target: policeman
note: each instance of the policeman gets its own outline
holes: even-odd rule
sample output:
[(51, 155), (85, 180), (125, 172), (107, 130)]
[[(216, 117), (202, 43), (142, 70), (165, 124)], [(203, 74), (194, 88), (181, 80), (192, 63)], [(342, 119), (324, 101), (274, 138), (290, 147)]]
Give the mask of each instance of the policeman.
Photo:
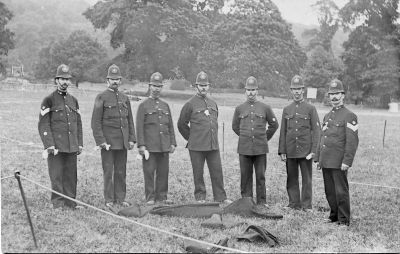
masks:
[[(316, 153), (316, 149), (320, 132), (320, 127), (319, 118), (315, 107), (307, 103), (304, 99), (304, 85), (302, 79), (299, 75), (295, 75), (291, 81), (290, 89), (294, 101), (283, 109), (281, 124), (278, 153), (282, 161), (286, 161), (287, 181), (286, 187), (289, 198), (288, 208), (301, 209), (308, 211), (312, 209), (312, 159)], [(302, 190), (300, 194), (298, 176), (299, 168), (300, 167), (302, 179)]]
[(216, 102), (211, 99), (207, 96), (210, 86), (208, 75), (202, 71), (196, 76), (195, 88), (197, 92), (189, 101), (185, 103), (180, 113), (178, 124), (178, 129), (184, 139), (188, 141), (187, 146), (190, 155), (193, 171), (195, 188), (194, 192), (195, 198), (199, 203), (204, 203), (206, 198), (206, 190), (203, 177), (204, 171), (204, 163), (206, 160), (209, 169), (212, 185), (214, 200), (218, 202), (229, 203), (233, 202), (227, 198), (224, 188), (223, 176), (218, 139), (218, 108)]
[(247, 101), (236, 107), (233, 117), (232, 124), (232, 129), (239, 137), (238, 148), (241, 176), (241, 181), (240, 185), (242, 197), (253, 197), (253, 166), (256, 176), (256, 194), (257, 204), (262, 205), (266, 205), (266, 198), (265, 175), (267, 159), (266, 155), (269, 151), (268, 142), (277, 130), (279, 126), (271, 107), (257, 100), (258, 88), (258, 84), (255, 77), (250, 76), (246, 81), (245, 88), (245, 92), (247, 97)]
[[(169, 166), (169, 153), (175, 152), (176, 143), (171, 112), (168, 104), (159, 98), (163, 86), (161, 73), (157, 72), (151, 75), (149, 85), (150, 97), (140, 104), (137, 111), (136, 119), (137, 136), (139, 152), (142, 156), (145, 190), (145, 195), (147, 204), (152, 205), (157, 201), (162, 201), (168, 204), (173, 203), (167, 199)], [(149, 154), (147, 158), (146, 153), (147, 150)], [(154, 175), (157, 176), (154, 182)]]
[(322, 131), (318, 145), (315, 159), (318, 169), (322, 169), (324, 181), (326, 197), (331, 210), (327, 222), (336, 222), (340, 225), (350, 225), (350, 208), (349, 189), (347, 177), (348, 170), (352, 165), (358, 145), (358, 123), (357, 116), (344, 106), (343, 101), (345, 97), (342, 81), (335, 79), (330, 82), (328, 92), (329, 98), (333, 107), (331, 111), (325, 115), (322, 124)]
[[(77, 157), (82, 151), (83, 145), (81, 116), (77, 99), (68, 93), (67, 89), (71, 82), (71, 74), (68, 66), (62, 63), (57, 69), (55, 80), (57, 90), (53, 92), (43, 100), (39, 117), (38, 130), (45, 149), (44, 154), (47, 159), (50, 179), (53, 190), (72, 198), (76, 198), (77, 178)], [(64, 198), (52, 192), (51, 199), (54, 208), (59, 208), (64, 206), (72, 208), (83, 208), (74, 202)]]
[(91, 126), (96, 144), (101, 148), (101, 153), (104, 181), (104, 195), (106, 208), (107, 207), (112, 209), (115, 203), (124, 206), (131, 205), (125, 201), (126, 193), (126, 174), (127, 150), (133, 149), (136, 139), (133, 118), (129, 99), (125, 94), (121, 93), (118, 89), (121, 84), (121, 77), (120, 70), (117, 65), (113, 64), (108, 69), (107, 81), (108, 87), (105, 91), (97, 95), (94, 106), (91, 122)]

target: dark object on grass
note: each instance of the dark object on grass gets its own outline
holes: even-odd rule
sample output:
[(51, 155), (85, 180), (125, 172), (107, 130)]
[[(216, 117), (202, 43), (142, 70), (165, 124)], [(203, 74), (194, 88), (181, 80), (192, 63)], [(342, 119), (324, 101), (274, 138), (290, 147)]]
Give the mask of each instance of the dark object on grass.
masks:
[(121, 216), (130, 217), (138, 217), (140, 218), (146, 215), (152, 208), (150, 207), (142, 207), (135, 203), (134, 202), (131, 206), (124, 208), (118, 211), (117, 214)]
[(214, 202), (212, 203), (199, 203), (180, 205), (164, 206), (154, 207), (149, 213), (166, 216), (176, 216), (180, 217), (199, 218), (208, 218), (215, 214), (220, 214), (223, 210), (219, 207), (219, 203)]
[(223, 209), (223, 213), (226, 214), (234, 214), (239, 215), (245, 217), (258, 217), (268, 219), (282, 219), (284, 215), (280, 215), (266, 212), (261, 209), (257, 208), (257, 207), (254, 201), (251, 197), (245, 197), (237, 200)]
[[(188, 253), (215, 253), (220, 250), (221, 250), (221, 248), (215, 247), (207, 248), (207, 246), (200, 244), (196, 242), (190, 241), (185, 241), (184, 243), (185, 251)], [(228, 247), (227, 243), (228, 243), (229, 238), (225, 238), (220, 240), (215, 244), (221, 246)]]
[(233, 218), (228, 218), (230, 217), (226, 215), (222, 216), (219, 214), (213, 214), (210, 218), (201, 223), (202, 228), (203, 227), (215, 229), (222, 229), (231, 228), (236, 226), (240, 226), (244, 224), (246, 224), (246, 222), (241, 221), (237, 221), (237, 220)]
[(180, 205), (166, 206), (161, 206), (153, 208), (150, 212), (152, 214), (156, 214), (166, 216), (173, 216), (195, 218), (210, 218), (214, 214), (234, 214), (239, 215), (245, 217), (258, 217), (268, 219), (282, 219), (284, 216), (276, 214), (270, 213), (258, 208), (251, 197), (246, 198), (242, 198), (233, 202), (233, 203), (224, 208), (220, 208), (219, 203), (200, 203)]
[(265, 229), (261, 227), (254, 225), (250, 225), (244, 232), (243, 234), (236, 236), (237, 240), (246, 240), (250, 242), (261, 241), (262, 241), (266, 242), (269, 246), (270, 247), (275, 247), (280, 245), (278, 238), (273, 235)]

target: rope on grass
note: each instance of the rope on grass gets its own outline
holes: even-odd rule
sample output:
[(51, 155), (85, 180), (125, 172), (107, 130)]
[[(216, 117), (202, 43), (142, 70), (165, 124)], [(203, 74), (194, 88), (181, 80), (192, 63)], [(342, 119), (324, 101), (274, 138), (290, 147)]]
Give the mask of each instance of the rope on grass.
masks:
[(40, 184), (28, 178), (21, 175), (19, 175), (20, 177), (21, 178), (38, 186), (42, 188), (57, 194), (65, 198), (95, 210), (111, 216), (115, 218), (123, 220), (155, 231), (180, 238), (188, 240), (209, 246), (218, 248), (226, 250), (235, 253), (250, 253), (248, 252), (219, 245), (188, 237), (171, 232), (161, 229), (145, 224), (136, 221), (125, 217), (121, 216), (115, 214), (101, 209), (83, 202), (69, 197)]
[(14, 178), (14, 175), (10, 175), (12, 176), (2, 177), (1, 180), (4, 180), (10, 178)]

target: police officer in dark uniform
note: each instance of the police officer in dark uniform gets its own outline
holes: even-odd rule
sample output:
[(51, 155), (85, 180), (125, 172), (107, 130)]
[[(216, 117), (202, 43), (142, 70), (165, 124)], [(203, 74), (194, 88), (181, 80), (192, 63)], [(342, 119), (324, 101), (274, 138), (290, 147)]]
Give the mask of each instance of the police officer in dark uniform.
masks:
[[(312, 209), (312, 159), (315, 155), (320, 132), (320, 127), (319, 118), (315, 107), (304, 100), (304, 85), (302, 79), (298, 74), (292, 78), (290, 88), (294, 101), (283, 109), (280, 134), (278, 155), (279, 154), (282, 161), (286, 161), (287, 181), (286, 186), (289, 198), (289, 203), (287, 207), (295, 209), (303, 209), (307, 211)], [(302, 190), (300, 194), (298, 176), (299, 168), (300, 167), (302, 179)]]
[(239, 137), (238, 148), (241, 176), (241, 182), (240, 184), (242, 197), (253, 197), (253, 166), (256, 176), (256, 194), (257, 204), (262, 205), (266, 205), (266, 198), (265, 175), (267, 160), (267, 154), (269, 151), (268, 142), (273, 136), (279, 126), (271, 107), (257, 100), (258, 88), (258, 84), (255, 77), (250, 76), (246, 81), (245, 88), (245, 92), (247, 97), (247, 101), (236, 107), (233, 117), (232, 124), (232, 129)]
[(344, 106), (343, 100), (345, 96), (342, 81), (335, 79), (330, 82), (328, 92), (329, 98), (333, 107), (331, 111), (325, 115), (322, 124), (322, 131), (318, 145), (315, 161), (318, 162), (317, 168), (322, 169), (324, 181), (326, 197), (331, 210), (327, 222), (336, 222), (340, 225), (350, 225), (350, 208), (349, 187), (347, 177), (348, 170), (352, 166), (353, 162), (359, 142), (358, 135), (358, 120), (356, 115)]
[(151, 75), (149, 86), (150, 96), (139, 105), (136, 116), (137, 144), (139, 152), (142, 156), (145, 190), (145, 195), (147, 204), (152, 205), (157, 201), (162, 201), (168, 204), (173, 203), (167, 199), (168, 187), (169, 161), (169, 153), (175, 152), (176, 143), (171, 112), (168, 104), (159, 98), (163, 86), (161, 73), (157, 72)]
[(96, 145), (101, 148), (101, 154), (104, 177), (104, 195), (106, 206), (112, 208), (115, 203), (124, 206), (131, 205), (125, 201), (126, 193), (126, 174), (127, 150), (133, 149), (136, 141), (133, 118), (129, 98), (125, 94), (120, 92), (118, 89), (121, 84), (121, 78), (120, 69), (114, 64), (109, 67), (108, 71), (107, 80), (108, 88), (96, 97), (92, 116), (91, 125)]
[[(53, 190), (72, 198), (76, 198), (77, 178), (77, 155), (81, 153), (83, 148), (82, 125), (78, 102), (76, 98), (68, 93), (67, 89), (71, 82), (71, 74), (68, 66), (62, 63), (57, 69), (55, 80), (57, 90), (53, 92), (43, 100), (39, 117), (38, 130), (45, 149), (43, 157), (47, 157), (49, 173), (52, 187)], [(54, 208), (59, 208), (65, 206), (73, 208), (83, 208), (74, 202), (64, 198), (52, 192), (51, 199)]]
[(178, 129), (184, 139), (188, 141), (187, 146), (190, 155), (193, 171), (195, 188), (194, 192), (195, 198), (199, 203), (204, 203), (206, 198), (206, 190), (204, 182), (204, 164), (206, 160), (209, 169), (212, 185), (214, 200), (218, 202), (232, 203), (227, 197), (224, 188), (223, 176), (218, 139), (218, 108), (216, 102), (211, 99), (207, 96), (210, 86), (208, 75), (202, 71), (196, 76), (195, 88), (198, 93), (183, 105), (178, 122)]

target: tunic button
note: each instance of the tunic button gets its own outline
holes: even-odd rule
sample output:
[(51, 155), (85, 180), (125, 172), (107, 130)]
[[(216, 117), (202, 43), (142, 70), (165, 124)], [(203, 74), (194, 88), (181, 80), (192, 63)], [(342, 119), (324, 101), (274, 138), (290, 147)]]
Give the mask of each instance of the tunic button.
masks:
[(332, 121), (332, 119), (329, 119), (329, 121)]
[(254, 136), (251, 137), (254, 139)]
[(254, 105), (251, 105), (252, 108)]
[(295, 122), (298, 123), (298, 121)]
[(295, 129), (295, 131), (298, 131), (298, 129)]
[(250, 128), (253, 130), (254, 130), (254, 128)]
[(297, 140), (298, 138), (299, 137), (294, 138)]
[(298, 107), (298, 105), (295, 106)]
[(163, 132), (160, 132), (161, 135)]
[(121, 126), (120, 128), (122, 129), (124, 127)]
[(68, 122), (68, 125), (70, 125), (70, 122)]
[(254, 114), (254, 112), (251, 112), (251, 114)]
[(324, 138), (327, 138), (327, 136), (324, 136)]
[(158, 117), (161, 118), (161, 116)]
[(156, 101), (157, 104), (160, 102)]
[(323, 147), (326, 147), (324, 144)]

